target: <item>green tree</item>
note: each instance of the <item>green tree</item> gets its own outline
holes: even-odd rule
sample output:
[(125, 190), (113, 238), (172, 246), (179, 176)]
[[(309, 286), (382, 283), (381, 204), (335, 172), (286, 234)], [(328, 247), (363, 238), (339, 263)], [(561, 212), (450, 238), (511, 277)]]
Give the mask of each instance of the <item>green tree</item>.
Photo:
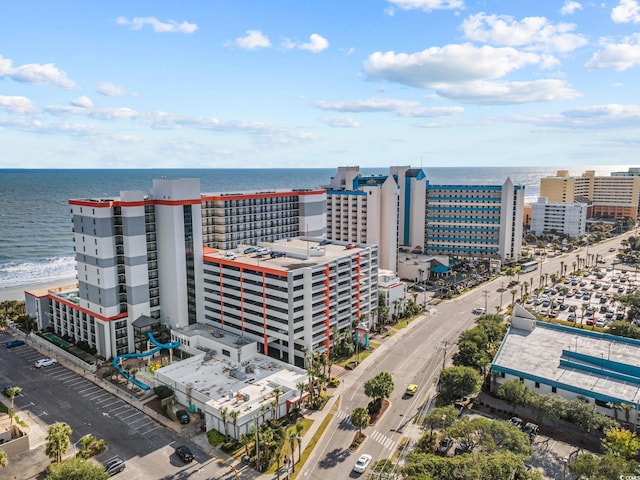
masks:
[(10, 417), (10, 424), (12, 426), (15, 413), (14, 410), (14, 400), (17, 395), (22, 391), (22, 387), (14, 386), (9, 388), (5, 389), (5, 394), (10, 398), (10, 404), (8, 412)]
[(462, 366), (456, 366), (442, 369), (438, 384), (440, 393), (445, 400), (450, 401), (479, 392), (482, 382), (482, 378), (476, 370), (470, 367)]
[(429, 428), (431, 435), (436, 427), (447, 428), (453, 424), (458, 419), (458, 410), (452, 405), (448, 405), (443, 407), (437, 407), (427, 414), (422, 419), (422, 424), (425, 429)]
[(394, 385), (392, 377), (388, 372), (381, 372), (375, 377), (364, 383), (364, 392), (368, 397), (372, 398), (371, 407), (372, 405), (372, 411), (378, 411), (381, 407), (383, 399), (389, 398), (394, 388)]
[(356, 407), (353, 411), (351, 415), (351, 423), (359, 429), (359, 433), (361, 433), (363, 428), (365, 428), (369, 425), (371, 418), (368, 409), (363, 407)]
[(509, 380), (500, 385), (496, 393), (497, 397), (509, 403), (512, 407), (512, 412), (513, 414), (518, 406), (526, 406), (531, 396), (531, 393), (526, 386), (517, 379)]
[(480, 350), (477, 344), (470, 341), (463, 341), (458, 343), (458, 350), (453, 357), (453, 364), (456, 366), (465, 366), (473, 368), (482, 373), (491, 362), (491, 360), (484, 350)]
[(630, 338), (636, 339), (640, 339), (640, 327), (639, 327), (632, 323), (623, 321), (615, 321), (610, 324), (610, 327), (608, 333), (614, 335)]
[(628, 459), (632, 459), (637, 455), (640, 450), (640, 441), (635, 433), (620, 427), (615, 427), (605, 430), (605, 437), (602, 441), (603, 448), (606, 452), (622, 456)]
[(46, 439), (47, 441), (45, 451), (48, 457), (53, 459), (55, 462), (60, 463), (62, 459), (62, 455), (67, 452), (70, 446), (70, 438), (72, 433), (72, 429), (67, 423), (61, 422), (56, 422), (49, 427)]
[(565, 413), (566, 403), (565, 399), (556, 395), (548, 394), (542, 395), (532, 394), (528, 400), (528, 406), (536, 416), (536, 421), (539, 423), (546, 419), (550, 420), (554, 424), (559, 419), (563, 417)]
[(228, 440), (229, 437), (228, 432), (227, 422), (227, 418), (229, 411), (228, 407), (221, 407), (219, 411), (223, 424), (224, 431), (226, 440)]
[(600, 457), (588, 453), (578, 455), (574, 461), (568, 465), (568, 469), (578, 480), (607, 480), (626, 477), (640, 474), (640, 466), (637, 462), (625, 459), (617, 455), (608, 453)]
[(48, 472), (45, 480), (107, 480), (109, 476), (101, 465), (95, 462), (75, 457), (60, 463), (51, 464), (48, 468)]
[(238, 439), (237, 426), (238, 418), (240, 414), (240, 411), (234, 410), (232, 410), (229, 414), (230, 418), (231, 417), (234, 429), (234, 438)]
[(0, 468), (5, 468), (8, 463), (8, 457), (5, 451), (1, 449), (0, 450)]

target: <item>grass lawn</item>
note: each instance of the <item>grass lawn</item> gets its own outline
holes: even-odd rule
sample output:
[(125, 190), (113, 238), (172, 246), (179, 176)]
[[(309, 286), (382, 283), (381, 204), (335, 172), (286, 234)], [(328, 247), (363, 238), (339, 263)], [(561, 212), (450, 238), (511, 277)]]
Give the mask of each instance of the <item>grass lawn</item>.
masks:
[(302, 458), (296, 463), (297, 467), (295, 472), (290, 477), (292, 480), (296, 478), (298, 474), (302, 469), (303, 466), (307, 459), (311, 454), (317, 443), (323, 434), (334, 415), (330, 413), (325, 416), (325, 418), (314, 435), (309, 442), (305, 447), (302, 453)]

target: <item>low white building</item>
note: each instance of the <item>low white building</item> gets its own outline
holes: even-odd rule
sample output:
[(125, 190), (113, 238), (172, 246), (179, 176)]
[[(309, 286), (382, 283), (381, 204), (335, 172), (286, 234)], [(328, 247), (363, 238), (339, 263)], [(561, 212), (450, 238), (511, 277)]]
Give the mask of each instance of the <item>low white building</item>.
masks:
[(378, 270), (378, 282), (379, 300), (383, 300), (383, 304), (378, 303), (378, 308), (384, 307), (388, 308), (386, 321), (390, 321), (394, 314), (404, 311), (406, 306), (406, 297), (407, 287), (406, 283), (402, 282), (397, 274), (390, 270)]
[(535, 317), (516, 303), (511, 325), (491, 365), (491, 389), (496, 392), (501, 384), (509, 380), (518, 379), (534, 393), (559, 395), (568, 400), (579, 398), (586, 402), (595, 404), (601, 413), (615, 418), (614, 407), (623, 404), (631, 405), (636, 412), (631, 412), (630, 422), (636, 425), (640, 406), (640, 341), (608, 334), (543, 322), (537, 322)]
[(546, 197), (539, 197), (538, 202), (531, 205), (531, 231), (539, 236), (545, 234), (567, 235), (571, 237), (579, 237), (585, 234), (588, 204), (584, 203), (550, 203)]
[(308, 394), (303, 387), (308, 384), (307, 371), (256, 352), (255, 343), (219, 329), (202, 325), (194, 325), (172, 332), (172, 340), (181, 342), (183, 349), (194, 356), (161, 368), (154, 373), (157, 382), (169, 387), (174, 391), (177, 401), (191, 410), (200, 412), (203, 416), (207, 431), (214, 429), (227, 434), (236, 439), (255, 425), (260, 424), (272, 418), (280, 418), (295, 409)]

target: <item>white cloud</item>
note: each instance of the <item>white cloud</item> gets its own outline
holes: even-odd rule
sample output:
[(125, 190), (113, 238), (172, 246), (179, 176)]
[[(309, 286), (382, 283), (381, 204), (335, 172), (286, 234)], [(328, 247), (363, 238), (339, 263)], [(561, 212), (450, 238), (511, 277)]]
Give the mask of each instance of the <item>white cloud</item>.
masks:
[(509, 119), (513, 122), (529, 123), (563, 129), (584, 130), (591, 130), (635, 128), (640, 120), (640, 105), (607, 104), (603, 104), (576, 108), (553, 115), (548, 115), (537, 117), (529, 117), (517, 116)]
[(173, 20), (169, 20), (168, 22), (162, 22), (154, 17), (137, 17), (130, 19), (126, 17), (119, 17), (115, 20), (118, 25), (127, 26), (133, 30), (140, 30), (146, 25), (150, 25), (155, 33), (178, 33), (191, 34), (195, 32), (199, 27), (195, 24), (184, 21), (182, 22), (177, 22)]
[(563, 6), (560, 11), (561, 15), (570, 15), (574, 14), (577, 10), (581, 10), (583, 8), (581, 4), (577, 2), (570, 0), (566, 0), (564, 5)]
[(430, 12), (434, 10), (451, 9), (464, 9), (465, 6), (463, 0), (386, 0), (391, 4), (403, 10), (409, 10), (418, 9), (426, 12)]
[(107, 82), (101, 82), (96, 89), (96, 92), (102, 95), (107, 96), (138, 96), (138, 93), (129, 92), (121, 86)]
[(640, 23), (640, 6), (636, 0), (620, 0), (619, 5), (613, 8), (611, 14), (611, 19), (616, 23)]
[(356, 128), (360, 127), (360, 123), (357, 120), (350, 116), (341, 116), (339, 117), (322, 117), (318, 120), (332, 127), (343, 128)]
[(538, 50), (564, 52), (572, 51), (588, 43), (584, 36), (570, 33), (576, 28), (575, 24), (565, 23), (554, 24), (544, 17), (527, 17), (517, 21), (513, 17), (505, 15), (487, 15), (483, 13), (478, 13), (465, 19), (461, 27), (465, 38), (470, 40), (504, 46), (521, 47), (527, 47), (532, 50)]
[(323, 37), (315, 33), (310, 35), (310, 42), (301, 44), (297, 47), (302, 50), (306, 50), (315, 53), (320, 52), (328, 48), (329, 42)]
[(93, 102), (86, 96), (82, 96), (70, 102), (72, 106), (84, 108), (89, 108), (93, 107)]
[(449, 84), (433, 85), (432, 88), (441, 96), (467, 103), (500, 105), (501, 104), (517, 104), (535, 102), (545, 102), (578, 98), (579, 94), (572, 89), (563, 81), (555, 79), (547, 79), (528, 82), (496, 82), (476, 81), (463, 84)]
[(625, 40), (625, 43), (613, 44), (607, 44), (602, 51), (594, 53), (591, 59), (586, 63), (585, 67), (591, 69), (614, 69), (618, 71), (623, 71), (638, 65), (640, 65), (640, 34), (637, 33)]
[(537, 54), (524, 52), (511, 48), (496, 48), (489, 46), (476, 47), (469, 44), (455, 44), (442, 47), (433, 47), (417, 53), (411, 54), (388, 52), (376, 52), (370, 55), (366, 61), (364, 67), (367, 74), (374, 79), (389, 81), (420, 88), (430, 88), (430, 84), (446, 82), (458, 83), (484, 79), (493, 79), (502, 77), (510, 72), (524, 67), (528, 65), (541, 64), (547, 59)]
[(405, 117), (432, 117), (450, 115), (461, 113), (464, 109), (460, 107), (440, 107), (426, 108), (420, 107), (418, 101), (377, 98), (371, 98), (363, 100), (346, 101), (340, 102), (318, 101), (314, 102), (315, 106), (323, 110), (327, 110), (343, 112), (358, 113), (392, 112)]
[(340, 102), (318, 101), (314, 102), (315, 106), (323, 110), (331, 110), (336, 111), (357, 113), (368, 112), (397, 112), (417, 107), (419, 103), (415, 101), (375, 98), (368, 98), (370, 99)]
[(242, 48), (248, 49), (265, 48), (270, 46), (271, 44), (267, 36), (258, 30), (248, 30), (246, 36), (237, 38), (234, 43), (238, 46)]
[(70, 89), (75, 88), (76, 84), (67, 78), (66, 72), (59, 70), (53, 63), (45, 64), (26, 64), (14, 67), (11, 60), (0, 55), (0, 78), (7, 77), (19, 82), (41, 85), (48, 84)]
[(35, 113), (37, 111), (29, 98), (22, 96), (6, 96), (0, 95), (0, 108), (9, 112), (12, 113), (24, 115), (25, 114)]

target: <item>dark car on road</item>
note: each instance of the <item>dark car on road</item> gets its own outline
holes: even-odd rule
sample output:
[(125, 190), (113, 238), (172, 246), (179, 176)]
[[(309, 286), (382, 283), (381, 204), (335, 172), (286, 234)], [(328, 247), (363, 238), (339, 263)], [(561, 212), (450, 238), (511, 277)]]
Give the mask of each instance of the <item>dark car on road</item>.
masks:
[(190, 423), (190, 418), (188, 412), (184, 410), (180, 410), (176, 411), (176, 416), (180, 422), (182, 424), (186, 424)]
[(194, 457), (190, 449), (186, 446), (180, 446), (175, 449), (175, 453), (186, 463), (187, 463), (191, 462), (194, 458)]
[(10, 340), (6, 342), (6, 348), (13, 348), (19, 346), (25, 345), (25, 342), (21, 340), (13, 339), (15, 340)]
[(125, 469), (126, 465), (125, 461), (119, 457), (115, 457), (103, 463), (105, 471), (109, 476), (113, 476), (121, 472)]

